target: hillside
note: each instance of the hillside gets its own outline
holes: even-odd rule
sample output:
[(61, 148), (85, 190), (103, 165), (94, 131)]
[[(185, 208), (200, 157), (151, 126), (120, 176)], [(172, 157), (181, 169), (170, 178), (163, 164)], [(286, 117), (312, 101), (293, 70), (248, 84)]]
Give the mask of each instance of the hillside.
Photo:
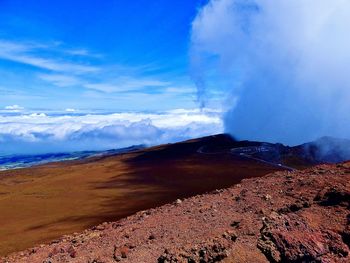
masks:
[(221, 190), (183, 200), (154, 209), (143, 211), (120, 221), (102, 224), (78, 234), (63, 237), (50, 243), (11, 256), (3, 261), (12, 262), (183, 262), (329, 262), (349, 262), (350, 233), (349, 229), (350, 201), (350, 162), (337, 165), (323, 165), (302, 171), (283, 171), (274, 173), (261, 178), (245, 179), (242, 183), (225, 190)]
[[(0, 219), (0, 255), (5, 255), (59, 238), (63, 235), (81, 231), (107, 221), (116, 221), (139, 211), (160, 206), (176, 200), (231, 186), (240, 183), (242, 179), (260, 177), (279, 170), (291, 171), (308, 167), (328, 160), (315, 158), (318, 148), (314, 145), (311, 152), (305, 145), (292, 147), (261, 142), (237, 141), (227, 135), (216, 135), (174, 144), (168, 144), (116, 155), (101, 156), (74, 161), (53, 163), (22, 169), (4, 171), (0, 172), (0, 209), (2, 213)], [(343, 160), (333, 150), (331, 161)]]
[(239, 182), (245, 178), (262, 176), (282, 168), (247, 159), (224, 152), (220, 154), (210, 155), (202, 154), (196, 151), (203, 145), (228, 145), (236, 143), (229, 136), (220, 136), (203, 138), (186, 142), (159, 146), (123, 154), (72, 161), (53, 163), (22, 169), (4, 171), (0, 172), (0, 255), (5, 255), (11, 252), (18, 251), (59, 237), (63, 235), (79, 231), (106, 221), (117, 220), (141, 210), (159, 206), (175, 200), (214, 190), (228, 187)]

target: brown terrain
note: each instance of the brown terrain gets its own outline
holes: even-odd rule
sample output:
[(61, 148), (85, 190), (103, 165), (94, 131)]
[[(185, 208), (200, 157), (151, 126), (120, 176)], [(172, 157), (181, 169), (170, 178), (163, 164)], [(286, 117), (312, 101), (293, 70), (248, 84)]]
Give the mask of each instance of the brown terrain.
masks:
[(0, 255), (4, 255), (55, 239), (65, 234), (77, 232), (106, 221), (117, 220), (141, 210), (156, 207), (173, 201), (177, 199), (191, 196), (214, 190), (228, 187), (239, 182), (244, 178), (257, 177), (265, 175), (281, 168), (230, 154), (225, 151), (218, 154), (203, 154), (196, 151), (202, 146), (210, 147), (214, 145), (222, 148), (241, 144), (224, 135), (220, 135), (174, 144), (159, 146), (127, 154), (75, 161), (54, 163), (28, 168), (0, 172)]
[(83, 232), (63, 237), (48, 244), (35, 247), (22, 252), (13, 254), (3, 260), (3, 262), (155, 262), (350, 262), (349, 248), (350, 242), (350, 162), (336, 165), (323, 165), (301, 171), (279, 171), (261, 178), (245, 179), (239, 184), (227, 189), (215, 191), (211, 193), (177, 201), (158, 208), (139, 212), (134, 215), (116, 222), (104, 223)]
[[(238, 142), (225, 135), (218, 135), (180, 143), (161, 146), (121, 155), (50, 164), (29, 168), (0, 172), (0, 253), (4, 256), (0, 262), (200, 262), (349, 262), (350, 227), (350, 163), (334, 165), (323, 165), (302, 170), (320, 161), (314, 149), (306, 151), (304, 146), (292, 147), (254, 142)], [(194, 195), (198, 195), (188, 199), (182, 199)], [(15, 252), (32, 247), (22, 252)]]

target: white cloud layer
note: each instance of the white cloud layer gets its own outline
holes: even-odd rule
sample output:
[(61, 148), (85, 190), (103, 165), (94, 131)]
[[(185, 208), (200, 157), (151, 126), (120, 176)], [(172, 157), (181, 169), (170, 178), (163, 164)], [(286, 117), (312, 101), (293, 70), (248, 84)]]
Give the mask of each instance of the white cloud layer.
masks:
[(10, 106), (5, 106), (5, 110), (14, 111), (19, 111), (24, 109), (24, 108), (18, 105), (8, 105)]
[(195, 110), (176, 109), (171, 111), (154, 113), (134, 113), (92, 114), (65, 113), (59, 114), (38, 113), (16, 114), (10, 114), (0, 113), (0, 154), (41, 153), (65, 151), (94, 150), (101, 150), (124, 147), (132, 145), (142, 144), (153, 145), (183, 140), (222, 132), (223, 128), (221, 120), (221, 113), (215, 110), (205, 109), (203, 111)]
[(295, 0), (291, 1), (261, 0), (211, 0), (198, 14), (193, 23), (192, 32), (192, 65), (200, 99), (205, 102), (205, 94), (211, 89), (207, 84), (214, 74), (228, 98), (228, 111), (225, 118), (225, 129), (240, 138), (276, 141), (292, 144), (302, 143), (324, 135), (350, 138), (350, 76), (348, 72), (350, 65), (350, 2), (346, 0)]

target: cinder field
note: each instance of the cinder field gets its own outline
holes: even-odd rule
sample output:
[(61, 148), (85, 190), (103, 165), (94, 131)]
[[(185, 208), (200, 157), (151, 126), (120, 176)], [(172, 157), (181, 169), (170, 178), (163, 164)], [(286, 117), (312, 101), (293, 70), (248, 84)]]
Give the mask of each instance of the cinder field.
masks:
[(281, 168), (241, 158), (227, 153), (208, 155), (198, 153), (197, 149), (205, 143), (202, 138), (182, 143), (159, 146), (131, 153), (113, 156), (48, 164), (29, 168), (0, 172), (0, 255), (5, 255), (56, 239), (63, 235), (81, 231), (85, 229), (106, 221), (113, 221), (130, 215), (138, 211), (154, 207), (171, 202), (179, 198), (187, 197), (230, 186), (240, 182), (243, 178), (260, 177)]

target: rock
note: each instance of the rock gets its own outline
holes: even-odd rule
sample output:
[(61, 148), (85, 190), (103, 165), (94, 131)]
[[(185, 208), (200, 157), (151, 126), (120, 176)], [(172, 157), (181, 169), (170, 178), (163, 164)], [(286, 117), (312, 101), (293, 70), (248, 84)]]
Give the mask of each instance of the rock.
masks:
[(326, 235), (323, 231), (316, 231), (310, 226), (300, 217), (295, 214), (293, 216), (285, 215), (278, 216), (274, 215), (263, 221), (263, 227), (261, 230), (261, 235), (258, 242), (258, 247), (266, 256), (270, 261), (277, 262), (319, 262), (324, 255), (336, 253), (342, 257), (348, 255), (348, 249), (341, 240), (340, 236), (332, 231), (327, 231)]
[(67, 253), (68, 253), (70, 257), (75, 258), (76, 256), (76, 251), (73, 246), (71, 246), (67, 249)]
[(230, 240), (234, 242), (237, 240), (237, 236), (236, 232), (228, 230), (229, 231), (226, 231), (223, 235), (224, 238), (228, 240)]
[(238, 228), (240, 224), (240, 221), (234, 220), (236, 221), (234, 221), (229, 225), (234, 228)]
[(126, 246), (120, 247), (116, 245), (114, 248), (113, 258), (117, 261), (119, 261), (123, 258), (127, 258), (127, 256), (129, 252), (129, 248)]
[(120, 249), (120, 253), (122, 258), (127, 258), (127, 253), (128, 255), (129, 249), (126, 247), (124, 247)]
[(341, 232), (343, 242), (350, 248), (350, 225), (347, 225), (343, 231), (342, 230), (342, 234)]
[(99, 225), (95, 227), (94, 226), (93, 230), (104, 230), (105, 228), (105, 226), (103, 225)]
[(267, 194), (264, 196), (264, 198), (267, 202), (268, 201), (272, 199), (271, 195)]
[(335, 187), (327, 187), (318, 192), (318, 193), (314, 199), (314, 201), (318, 202), (320, 205), (325, 206), (333, 206), (335, 205), (350, 206), (350, 190), (348, 189), (344, 189), (344, 187), (342, 186)]
[(51, 251), (49, 254), (49, 257), (51, 257), (61, 252), (60, 251), (60, 250), (56, 245)]
[(88, 261), (88, 263), (105, 263), (105, 261), (103, 261), (100, 257), (96, 257), (98, 258), (95, 258), (91, 260)]
[(119, 262), (123, 259), (119, 256), (114, 256), (114, 260), (117, 262)]

